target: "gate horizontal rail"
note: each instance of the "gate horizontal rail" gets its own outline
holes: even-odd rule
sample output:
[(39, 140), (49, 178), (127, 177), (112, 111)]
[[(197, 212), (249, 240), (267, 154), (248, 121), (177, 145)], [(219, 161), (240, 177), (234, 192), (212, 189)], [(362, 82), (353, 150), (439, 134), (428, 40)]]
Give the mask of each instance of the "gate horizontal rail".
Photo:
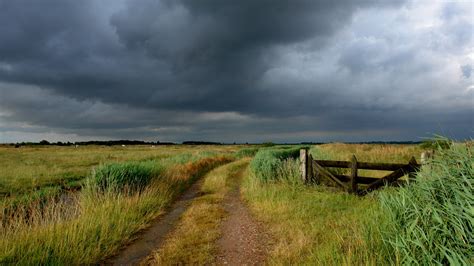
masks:
[[(399, 178), (408, 175), (410, 180), (414, 180), (416, 171), (422, 166), (416, 162), (416, 160), (413, 156), (407, 164), (394, 163), (358, 162), (356, 156), (353, 154), (351, 161), (323, 160), (317, 160), (313, 159), (306, 149), (301, 149), (300, 153), (301, 169), (303, 181), (307, 183), (312, 182), (320, 183), (324, 179), (328, 180), (338, 186), (349, 192), (362, 195), (386, 185), (399, 184)], [(361, 176), (358, 175), (358, 169), (371, 170), (392, 171), (392, 173), (388, 174), (381, 178)], [(351, 169), (350, 175), (335, 174), (326, 168), (334, 168)], [(359, 186), (360, 183), (365, 186), (362, 190)]]

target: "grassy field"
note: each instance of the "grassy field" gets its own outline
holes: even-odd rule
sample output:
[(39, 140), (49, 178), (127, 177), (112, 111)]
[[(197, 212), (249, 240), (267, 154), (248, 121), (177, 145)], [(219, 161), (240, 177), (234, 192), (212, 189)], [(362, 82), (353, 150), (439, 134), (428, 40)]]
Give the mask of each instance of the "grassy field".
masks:
[(15, 148), (12, 146), (0, 145), (0, 190), (0, 196), (10, 195), (14, 196), (33, 191), (47, 186), (66, 185), (70, 185), (74, 186), (78, 181), (82, 180), (91, 173), (92, 168), (101, 164), (113, 162), (122, 162), (156, 160), (167, 158), (174, 155), (178, 155), (183, 160), (201, 155), (209, 155), (226, 152), (232, 152), (238, 150), (239, 146), (185, 146), (181, 145), (163, 146), (157, 146), (153, 147), (149, 145), (131, 146), (80, 146), (76, 148), (73, 146), (39, 146)]
[[(418, 173), (417, 182), (401, 188), (387, 188), (362, 197), (348, 194), (331, 187), (302, 184), (299, 171), (298, 150), (297, 146), (255, 147), (227, 146), (188, 146), (74, 147), (42, 147), (26, 148), (0, 147), (1, 166), (6, 170), (0, 173), (0, 181), (3, 197), (1, 201), (0, 264), (95, 264), (116, 253), (119, 248), (133, 240), (135, 233), (148, 226), (153, 219), (162, 214), (167, 206), (199, 177), (205, 176), (202, 195), (194, 200), (162, 247), (150, 256), (148, 264), (197, 264), (212, 263), (215, 254), (215, 242), (221, 234), (219, 226), (224, 215), (221, 202), (229, 187), (229, 178), (245, 169), (241, 192), (243, 198), (256, 218), (263, 223), (273, 239), (267, 261), (271, 265), (402, 265), (411, 264), (472, 265), (474, 258), (473, 222), (474, 218), (474, 164), (472, 144), (456, 144), (437, 150), (435, 159)], [(318, 159), (348, 160), (354, 153), (360, 161), (406, 163), (413, 156), (418, 160), (423, 149), (419, 145), (335, 144), (311, 146), (310, 153)], [(80, 181), (80, 191), (63, 190), (64, 183)], [(362, 175), (381, 176), (386, 172), (372, 171)], [(230, 163), (238, 158), (247, 158)]]
[[(235, 147), (210, 146), (197, 148), (184, 147), (160, 147), (161, 151), (151, 151), (146, 155), (139, 155), (144, 147), (132, 147), (127, 157), (120, 148), (89, 147), (99, 155), (92, 157), (85, 147), (81, 156), (89, 156), (89, 163), (99, 165), (94, 172), (89, 165), (88, 175), (84, 176), (83, 189), (79, 192), (62, 194), (58, 197), (50, 198), (46, 197), (39, 201), (31, 201), (26, 205), (16, 204), (12, 212), (7, 210), (13, 205), (2, 205), (2, 221), (0, 229), (0, 263), (39, 264), (84, 264), (95, 263), (113, 254), (122, 246), (131, 240), (135, 233), (148, 225), (150, 221), (162, 213), (165, 207), (196, 179), (217, 166), (228, 162), (233, 159), (227, 156)], [(53, 162), (56, 155), (51, 154), (58, 150), (67, 153), (61, 147), (25, 150), (28, 155), (14, 154), (10, 156), (29, 156), (38, 160), (44, 157)], [(109, 159), (115, 163), (106, 163), (100, 159), (111, 158), (111, 151), (117, 153), (117, 157)], [(62, 161), (64, 170), (55, 172), (54, 176), (66, 170), (71, 161)], [(40, 166), (38, 171), (44, 171), (46, 177), (47, 169)], [(148, 180), (146, 184), (142, 183), (144, 178)], [(108, 151), (102, 154), (98, 151), (103, 150)], [(34, 169), (34, 165), (29, 165), (30, 169)], [(137, 179), (137, 173), (143, 178)], [(71, 147), (70, 152), (77, 152)], [(23, 197), (29, 197), (27, 192)], [(2, 202), (9, 202), (8, 198)]]

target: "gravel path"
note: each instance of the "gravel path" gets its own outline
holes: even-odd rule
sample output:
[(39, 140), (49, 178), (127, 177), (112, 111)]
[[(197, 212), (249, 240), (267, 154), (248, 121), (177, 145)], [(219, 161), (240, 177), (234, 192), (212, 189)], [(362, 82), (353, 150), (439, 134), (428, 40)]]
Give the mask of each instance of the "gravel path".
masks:
[(262, 225), (257, 222), (251, 215), (248, 209), (242, 200), (240, 194), (240, 185), (241, 173), (232, 188), (226, 196), (224, 200), (224, 207), (228, 215), (227, 219), (222, 223), (222, 237), (218, 241), (218, 247), (219, 251), (216, 257), (216, 263), (219, 265), (261, 265), (265, 263), (266, 254), (268, 253), (268, 243), (269, 237), (264, 231)]

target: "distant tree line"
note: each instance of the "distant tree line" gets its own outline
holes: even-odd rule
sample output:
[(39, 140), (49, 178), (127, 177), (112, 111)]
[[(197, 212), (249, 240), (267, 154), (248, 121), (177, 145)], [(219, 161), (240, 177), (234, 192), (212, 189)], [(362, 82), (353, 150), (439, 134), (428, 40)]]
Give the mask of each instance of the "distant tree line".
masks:
[(185, 145), (222, 145), (223, 143), (218, 142), (202, 141), (183, 141), (182, 144)]
[[(43, 140), (39, 142), (22, 142), (10, 144), (8, 145), (14, 145), (15, 147), (26, 146), (43, 146), (48, 145), (53, 146), (57, 146), (94, 145), (112, 146), (117, 145), (174, 145), (177, 143), (169, 142), (151, 141), (129, 140), (120, 140), (98, 141), (62, 142), (61, 141), (55, 142), (50, 142), (46, 140)], [(281, 143), (265, 142), (263, 143), (251, 143), (254, 145), (261, 145), (265, 147), (270, 147), (276, 145), (319, 145), (324, 144), (329, 142), (312, 142), (290, 143)], [(418, 144), (423, 143), (418, 141), (369, 141), (367, 142), (346, 142), (344, 143), (359, 144)], [(207, 141), (183, 141), (182, 144), (185, 145), (219, 145), (230, 144), (228, 143), (217, 142)], [(238, 144), (234, 142), (233, 144)], [(249, 144), (248, 142), (244, 144)]]
[(57, 142), (50, 142), (46, 140), (43, 140), (39, 142), (24, 142), (12, 144), (10, 145), (15, 145), (15, 147), (26, 146), (36, 146), (40, 145), (42, 146), (46, 145), (55, 146), (66, 146), (85, 145), (83, 146), (92, 145), (102, 145), (106, 146), (123, 145), (173, 145), (176, 143), (170, 142), (162, 142), (158, 141), (154, 142), (143, 141), (137, 140), (121, 140), (99, 141), (94, 141), (64, 142), (59, 141)]

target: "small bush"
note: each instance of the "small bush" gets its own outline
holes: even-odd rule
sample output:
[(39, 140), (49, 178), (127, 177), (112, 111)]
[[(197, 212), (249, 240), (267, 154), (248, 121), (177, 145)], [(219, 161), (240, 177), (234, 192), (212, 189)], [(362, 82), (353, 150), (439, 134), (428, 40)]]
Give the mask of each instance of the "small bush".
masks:
[(289, 158), (299, 158), (299, 153), (300, 147), (295, 148), (283, 148), (263, 149), (258, 152), (257, 153), (251, 163), (251, 169), (260, 180), (265, 181), (278, 180), (278, 175), (277, 171), (282, 161)]
[(101, 166), (95, 169), (88, 183), (100, 190), (122, 190), (126, 188), (132, 191), (141, 190), (149, 183), (155, 173), (156, 175), (160, 168), (151, 161), (149, 162), (141, 162), (119, 163), (114, 163)]
[(260, 145), (263, 147), (272, 147), (276, 145), (272, 142), (265, 142)]
[(235, 157), (236, 155), (236, 158), (252, 157), (253, 156), (258, 152), (259, 148), (245, 148), (236, 152)]
[(465, 145), (454, 145), (448, 150), (441, 150), (431, 165), (424, 167), (418, 175), (416, 183), (398, 190), (389, 190), (380, 194), (381, 202), (381, 209), (385, 211), (384, 218), (386, 222), (380, 223), (379, 232), (384, 244), (386, 253), (392, 254), (393, 263), (427, 265), (432, 264), (449, 265), (472, 265), (474, 258), (474, 214), (473, 210), (474, 200), (474, 161), (471, 149)]
[(451, 147), (452, 143), (453, 142), (448, 139), (443, 137), (437, 136), (434, 137), (434, 138), (423, 141), (420, 145), (421, 149), (439, 150), (448, 149)]

